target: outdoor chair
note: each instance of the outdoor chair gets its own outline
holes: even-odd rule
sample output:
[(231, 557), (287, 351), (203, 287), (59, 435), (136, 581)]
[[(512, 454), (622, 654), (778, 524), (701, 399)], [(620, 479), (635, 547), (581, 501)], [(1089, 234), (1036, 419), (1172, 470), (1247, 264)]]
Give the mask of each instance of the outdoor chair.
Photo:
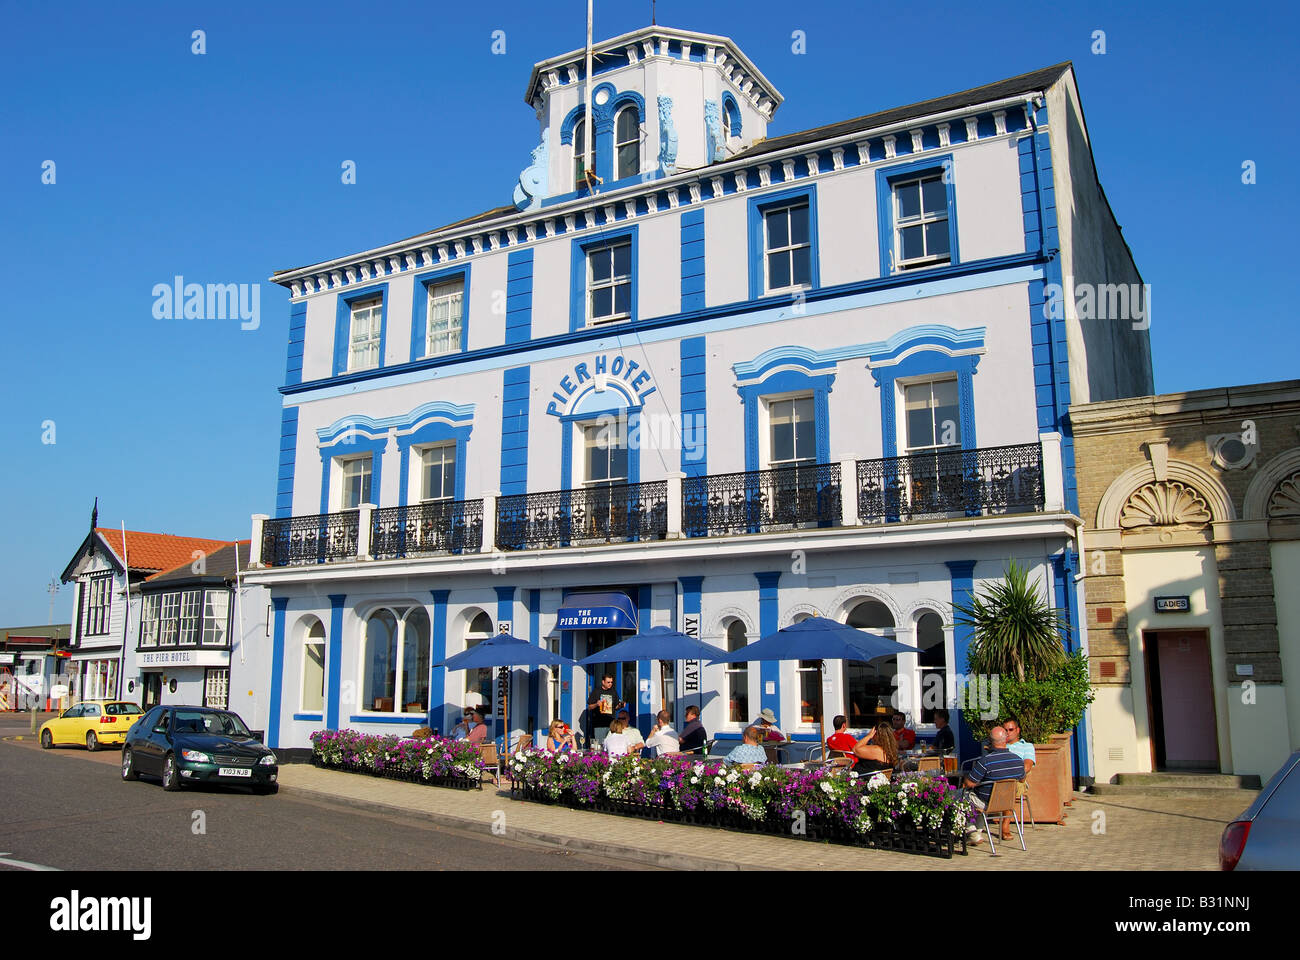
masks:
[(1012, 780), (1000, 780), (995, 782), (986, 807), (981, 813), (984, 823), (985, 831), (989, 839), (991, 855), (997, 855), (990, 824), (990, 819), (996, 820), (1000, 826), (1007, 816), (1011, 816), (1016, 825), (1023, 851), (1027, 849), (1024, 840), (1022, 822), (1017, 814), (1016, 797), (1016, 785), (1018, 781)]
[(486, 777), (490, 777), (495, 785), (499, 786), (500, 778), (500, 768), (501, 758), (495, 742), (489, 742), (480, 746), (480, 756), (486, 765), (482, 775)]
[(824, 767), (828, 769), (843, 768), (852, 768), (855, 758), (839, 751), (832, 751), (835, 755), (828, 758), (822, 765)]
[[(1029, 795), (1030, 791), (1029, 780), (1032, 773), (1032, 768), (1022, 780), (1017, 782), (1017, 793), (1020, 805), (1020, 817), (1021, 823), (1029, 823), (1032, 829), (1036, 829), (1036, 824), (1033, 819), (1032, 806)], [(1028, 810), (1028, 819), (1026, 819), (1026, 810)]]
[(919, 758), (917, 768), (918, 772), (942, 772), (942, 758), (938, 757), (924, 757)]

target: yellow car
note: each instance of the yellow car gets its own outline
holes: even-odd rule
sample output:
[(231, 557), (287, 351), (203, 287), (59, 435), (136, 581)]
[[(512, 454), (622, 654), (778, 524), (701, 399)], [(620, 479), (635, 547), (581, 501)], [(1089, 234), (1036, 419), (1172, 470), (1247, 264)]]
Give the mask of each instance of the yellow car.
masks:
[(41, 746), (46, 749), (63, 744), (84, 744), (87, 750), (94, 751), (102, 744), (123, 744), (129, 729), (142, 713), (141, 708), (134, 703), (109, 700), (93, 700), (76, 704), (42, 726), (39, 733)]

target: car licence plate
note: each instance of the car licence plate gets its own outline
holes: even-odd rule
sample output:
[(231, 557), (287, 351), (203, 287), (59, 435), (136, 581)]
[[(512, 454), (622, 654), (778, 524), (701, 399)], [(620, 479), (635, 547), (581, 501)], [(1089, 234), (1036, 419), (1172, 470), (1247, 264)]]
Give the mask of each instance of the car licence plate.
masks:
[(253, 772), (248, 768), (220, 767), (218, 772), (220, 776), (249, 778)]

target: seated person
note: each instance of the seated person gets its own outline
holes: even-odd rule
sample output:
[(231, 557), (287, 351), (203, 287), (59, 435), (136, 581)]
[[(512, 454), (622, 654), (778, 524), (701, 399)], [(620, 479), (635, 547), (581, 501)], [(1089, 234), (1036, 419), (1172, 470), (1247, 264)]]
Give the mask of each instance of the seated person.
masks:
[(627, 710), (620, 710), (616, 715), (617, 719), (622, 720), (624, 724), (624, 734), (628, 740), (628, 752), (639, 755), (645, 745), (644, 740), (638, 728), (631, 723), (629, 714)]
[(751, 725), (759, 728), (760, 732), (764, 734), (764, 739), (768, 741), (783, 741), (789, 738), (776, 726), (776, 716), (772, 708), (764, 708)]
[(936, 735), (931, 744), (932, 752), (942, 755), (955, 751), (955, 739), (952, 729), (948, 726), (949, 712), (945, 709), (937, 709), (934, 713), (934, 723), (936, 727)]
[(851, 755), (858, 741), (848, 730), (848, 720), (844, 715), (836, 715), (833, 720), (834, 733), (826, 739), (826, 746), (831, 750)]
[(680, 746), (677, 735), (671, 724), (671, 718), (667, 710), (661, 710), (656, 717), (656, 723), (651, 732), (651, 736), (644, 742), (646, 747), (655, 748), (658, 756), (679, 752)]
[(626, 726), (624, 721), (617, 718), (610, 722), (608, 735), (603, 742), (604, 751), (612, 757), (626, 755), (629, 751), (629, 742), (625, 732)]
[(916, 734), (914, 730), (906, 727), (906, 716), (901, 712), (895, 711), (891, 717), (892, 729), (900, 750), (909, 750), (915, 747), (916, 741)]
[(464, 739), (468, 733), (473, 721), (473, 709), (466, 708), (462, 718), (452, 729), (449, 735), (450, 739)]
[(479, 744), (483, 744), (486, 740), (489, 732), (482, 713), (475, 711), (472, 716), (473, 725), (464, 739), (472, 743)]
[(743, 742), (727, 754), (723, 761), (728, 765), (751, 764), (764, 764), (767, 760), (766, 752), (760, 744), (764, 735), (760, 727), (751, 725), (743, 731)]
[(692, 705), (686, 708), (685, 714), (686, 724), (679, 738), (679, 748), (681, 752), (702, 752), (708, 736), (700, 720), (700, 710), (698, 706)]
[[(1014, 717), (1001, 724), (1007, 732), (1007, 749), (1021, 758), (1024, 765), (1026, 779), (1036, 763), (1036, 752), (1033, 744), (1023, 739), (1019, 722)], [(1023, 780), (1016, 785), (1016, 800), (1020, 800), (1027, 790), (1027, 783)], [(1010, 839), (1010, 825), (1004, 817), (1003, 824), (1003, 839)]]
[(572, 753), (576, 748), (573, 736), (564, 722), (559, 720), (553, 720), (549, 726), (544, 748), (549, 753)]
[[(986, 809), (995, 782), (1003, 780), (1021, 780), (1025, 775), (1025, 767), (1022, 758), (1007, 749), (1007, 731), (1001, 726), (995, 726), (990, 732), (991, 750), (975, 761), (964, 779), (963, 784), (970, 793), (975, 809), (980, 812)], [(973, 828), (975, 844), (981, 842), (982, 838), (977, 829)]]
[(893, 736), (891, 724), (882, 722), (868, 731), (863, 739), (858, 741), (853, 751), (856, 761), (852, 770), (860, 774), (868, 775), (885, 769), (897, 769), (899, 759), (896, 742)]

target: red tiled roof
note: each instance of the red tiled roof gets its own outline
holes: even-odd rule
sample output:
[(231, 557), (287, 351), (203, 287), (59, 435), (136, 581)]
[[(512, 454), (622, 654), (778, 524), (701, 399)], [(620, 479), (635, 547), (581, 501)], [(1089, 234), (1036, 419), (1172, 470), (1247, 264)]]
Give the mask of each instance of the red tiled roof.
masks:
[(126, 551), (123, 550), (122, 529), (96, 528), (96, 532), (122, 561), (129, 559), (131, 569), (140, 570), (167, 571), (181, 564), (193, 562), (195, 550), (208, 554), (230, 545), (233, 541), (186, 537), (137, 531), (126, 531)]

